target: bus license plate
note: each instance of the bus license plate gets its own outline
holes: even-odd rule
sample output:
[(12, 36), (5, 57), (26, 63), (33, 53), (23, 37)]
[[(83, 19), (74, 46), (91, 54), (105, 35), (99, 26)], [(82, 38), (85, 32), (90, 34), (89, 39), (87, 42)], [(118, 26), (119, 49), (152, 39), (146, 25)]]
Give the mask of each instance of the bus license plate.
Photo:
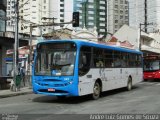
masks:
[(49, 88), (48, 91), (51, 92), (55, 92), (55, 89), (51, 88)]

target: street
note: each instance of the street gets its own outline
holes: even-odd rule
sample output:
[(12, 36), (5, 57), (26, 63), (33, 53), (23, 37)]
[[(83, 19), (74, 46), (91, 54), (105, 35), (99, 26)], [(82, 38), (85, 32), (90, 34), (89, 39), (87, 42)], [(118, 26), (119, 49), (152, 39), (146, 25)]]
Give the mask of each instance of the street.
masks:
[[(23, 115), (27, 117), (26, 118), (26, 119), (36, 117), (38, 120), (38, 118), (53, 119), (53, 115), (55, 117), (63, 117), (63, 115), (55, 116), (52, 114), (107, 114), (111, 113), (126, 114), (158, 114), (160, 110), (160, 103), (159, 105), (160, 97), (160, 82), (154, 82), (143, 82), (138, 84), (130, 91), (126, 91), (125, 88), (109, 91), (103, 93), (101, 98), (97, 100), (93, 100), (89, 97), (91, 96), (75, 97), (67, 98), (62, 100), (58, 100), (56, 97), (41, 95), (31, 94), (12, 97), (11, 97), (0, 99), (0, 113), (5, 114), (3, 113), (12, 114), (33, 114), (31, 115)], [(72, 119), (75, 117), (71, 117)], [(81, 118), (80, 116), (79, 119)]]

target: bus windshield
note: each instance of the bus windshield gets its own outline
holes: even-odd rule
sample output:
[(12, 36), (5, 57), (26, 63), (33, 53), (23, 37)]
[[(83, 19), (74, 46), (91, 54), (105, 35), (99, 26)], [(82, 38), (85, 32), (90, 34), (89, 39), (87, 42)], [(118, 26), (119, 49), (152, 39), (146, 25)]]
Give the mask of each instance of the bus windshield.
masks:
[(35, 75), (52, 76), (69, 76), (73, 75), (74, 71), (74, 67), (76, 55), (76, 48), (74, 44), (72, 43), (66, 43), (54, 44), (55, 43), (46, 45), (43, 44), (41, 45), (37, 48), (37, 52), (35, 68)]
[(147, 61), (144, 61), (144, 71), (150, 71), (159, 70), (160, 69), (159, 62), (158, 60), (151, 60), (153, 61), (149, 60), (145, 60)]

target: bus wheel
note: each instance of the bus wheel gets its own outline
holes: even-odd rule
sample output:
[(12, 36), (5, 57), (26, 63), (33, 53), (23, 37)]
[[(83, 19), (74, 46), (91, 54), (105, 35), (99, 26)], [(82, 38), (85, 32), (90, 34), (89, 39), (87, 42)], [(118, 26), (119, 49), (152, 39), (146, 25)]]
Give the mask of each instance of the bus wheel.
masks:
[(101, 89), (100, 84), (97, 82), (95, 82), (93, 90), (92, 98), (95, 100), (99, 98), (100, 97)]
[(132, 79), (129, 77), (127, 85), (127, 89), (129, 92), (132, 88)]

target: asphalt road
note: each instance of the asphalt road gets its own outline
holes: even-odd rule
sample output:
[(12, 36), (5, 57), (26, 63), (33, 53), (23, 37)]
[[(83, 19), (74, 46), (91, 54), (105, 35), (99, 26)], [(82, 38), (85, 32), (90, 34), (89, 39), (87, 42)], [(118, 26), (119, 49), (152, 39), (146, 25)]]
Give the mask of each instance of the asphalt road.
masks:
[[(17, 117), (21, 120), (21, 119), (32, 120), (54, 120), (52, 119), (58, 120), (56, 119), (63, 120), (75, 120), (75, 119), (79, 120), (83, 119), (84, 120), (92, 119), (94, 113), (95, 114), (150, 114), (160, 114), (160, 82), (143, 82), (134, 86), (133, 90), (127, 92), (125, 88), (109, 91), (103, 93), (101, 98), (97, 100), (93, 100), (89, 97), (91, 96), (76, 97), (72, 97), (61, 100), (57, 99), (56, 97), (41, 95), (31, 94), (12, 97), (0, 99), (0, 108), (1, 118), (11, 117), (15, 118)], [(105, 116), (101, 116), (99, 117), (103, 117)]]

